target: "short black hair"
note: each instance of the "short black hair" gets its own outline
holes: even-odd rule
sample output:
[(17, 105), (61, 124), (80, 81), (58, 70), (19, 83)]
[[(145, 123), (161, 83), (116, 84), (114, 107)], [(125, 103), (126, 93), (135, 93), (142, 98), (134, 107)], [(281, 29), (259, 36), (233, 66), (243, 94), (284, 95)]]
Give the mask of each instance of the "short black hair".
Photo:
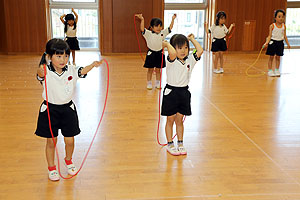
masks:
[(186, 44), (188, 47), (188, 51), (190, 51), (189, 42), (189, 41), (185, 35), (179, 34), (175, 34), (171, 37), (170, 42), (170, 43), (176, 50), (176, 47), (180, 47), (179, 48)]
[(218, 25), (219, 25), (219, 20), (224, 17), (226, 20), (226, 13), (223, 11), (219, 11), (216, 16), (216, 20), (215, 24)]
[(150, 27), (159, 26), (159, 25), (162, 26), (162, 20), (159, 18), (152, 18), (150, 22)]
[[(281, 9), (277, 9), (279, 10), (275, 10), (274, 14), (274, 18), (275, 18), (277, 17), (278, 13), (281, 13), (279, 12), (283, 13), (283, 16), (285, 16), (285, 11)], [(275, 22), (277, 21), (274, 19), (274, 23)]]
[(54, 39), (49, 40), (46, 45), (46, 53), (51, 57), (55, 54), (61, 54), (59, 55), (66, 53), (68, 55), (70, 55), (70, 48), (69, 46), (64, 40), (56, 38), (52, 38)]

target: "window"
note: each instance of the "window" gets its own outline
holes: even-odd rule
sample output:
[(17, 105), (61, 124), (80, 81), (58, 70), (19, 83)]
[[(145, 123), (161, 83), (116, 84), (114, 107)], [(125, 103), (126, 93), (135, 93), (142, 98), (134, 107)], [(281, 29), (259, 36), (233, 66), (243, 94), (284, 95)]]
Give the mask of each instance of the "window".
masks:
[[(171, 34), (168, 35), (166, 39), (169, 40), (174, 33), (179, 33), (187, 36), (191, 33), (195, 34), (195, 38), (203, 47), (204, 39), (204, 25), (205, 13), (206, 5), (204, 0), (165, 0), (164, 26), (164, 27), (168, 27), (171, 22), (173, 14), (177, 14)], [(194, 48), (191, 43), (191, 48)], [(180, 3), (186, 3), (181, 5)]]
[(300, 47), (300, 20), (299, 22), (300, 16), (300, 0), (296, 0), (290, 1), (288, 0), (286, 15), (286, 22), (285, 20), (286, 28), (286, 32), (288, 40), (291, 46), (296, 47)]
[[(64, 24), (60, 20), (60, 16), (64, 14), (72, 13), (70, 8), (73, 8), (78, 15), (77, 32), (77, 36), (81, 50), (89, 50), (93, 49), (98, 50), (99, 48), (99, 36), (98, 13), (98, 9), (97, 0), (50, 0), (51, 24), (51, 28), (52, 38), (59, 38), (63, 39), (65, 37), (64, 28)], [(75, 9), (79, 7), (81, 9)]]

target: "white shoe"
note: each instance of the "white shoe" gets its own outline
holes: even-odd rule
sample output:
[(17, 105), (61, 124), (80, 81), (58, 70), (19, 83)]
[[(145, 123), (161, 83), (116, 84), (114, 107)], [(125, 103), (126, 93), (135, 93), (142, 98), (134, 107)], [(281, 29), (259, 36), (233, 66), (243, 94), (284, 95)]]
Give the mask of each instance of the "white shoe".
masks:
[(78, 170), (77, 169), (73, 163), (68, 165), (64, 162), (64, 163), (67, 168), (68, 174), (72, 176), (76, 174)]
[(152, 83), (147, 83), (147, 88), (148, 90), (152, 90)]
[(280, 77), (281, 75), (279, 70), (275, 70), (274, 74), (276, 77)]
[(51, 181), (58, 181), (60, 178), (58, 173), (57, 170), (51, 170), (53, 171), (48, 171), (49, 175), (48, 176)]
[(224, 73), (224, 72), (223, 68), (220, 68), (219, 71), (219, 73)]
[(176, 156), (180, 155), (180, 153), (176, 147), (175, 146), (171, 146), (167, 145), (166, 149), (167, 147), (167, 152), (168, 152), (172, 155)]
[(157, 81), (156, 84), (156, 86), (154, 86), (158, 89), (161, 89), (160, 82), (161, 81)]
[(178, 150), (180, 153), (180, 155), (186, 155), (187, 153), (187, 152), (184, 146), (178, 146)]
[(213, 72), (217, 74), (220, 74), (221, 73), (218, 69), (214, 69)]
[(268, 76), (271, 77), (275, 77), (275, 75), (273, 71), (274, 70), (269, 70), (268, 72)]

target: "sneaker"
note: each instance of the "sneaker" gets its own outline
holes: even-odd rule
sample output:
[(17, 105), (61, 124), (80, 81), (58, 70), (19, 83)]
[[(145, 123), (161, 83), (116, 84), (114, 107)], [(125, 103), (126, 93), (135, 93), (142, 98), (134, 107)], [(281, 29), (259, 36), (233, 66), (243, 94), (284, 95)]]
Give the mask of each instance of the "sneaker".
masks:
[(268, 73), (269, 78), (270, 77), (274, 77), (275, 75), (273, 71), (274, 70), (269, 70)]
[(220, 74), (221, 73), (218, 69), (214, 69), (213, 72), (217, 74)]
[(180, 155), (180, 153), (176, 147), (175, 146), (171, 146), (167, 145), (166, 149), (167, 147), (167, 152), (168, 152), (172, 155), (176, 156)]
[(58, 173), (57, 170), (51, 170), (53, 171), (48, 171), (49, 175), (48, 176), (51, 181), (58, 181), (60, 178)]
[(76, 174), (78, 170), (77, 169), (73, 163), (72, 163), (68, 165), (64, 162), (64, 163), (66, 166), (68, 170), (67, 169), (68, 173), (68, 174), (72, 176)]
[(160, 82), (161, 81), (157, 81), (156, 83), (156, 87), (157, 89), (161, 89)]
[(223, 68), (220, 68), (219, 71), (219, 73), (224, 73), (224, 72)]
[(180, 155), (186, 155), (187, 153), (187, 152), (184, 146), (178, 146), (178, 150), (180, 153)]
[(274, 74), (276, 77), (280, 77), (281, 75), (279, 70), (275, 70)]
[(147, 83), (147, 88), (148, 90), (152, 90), (152, 83)]

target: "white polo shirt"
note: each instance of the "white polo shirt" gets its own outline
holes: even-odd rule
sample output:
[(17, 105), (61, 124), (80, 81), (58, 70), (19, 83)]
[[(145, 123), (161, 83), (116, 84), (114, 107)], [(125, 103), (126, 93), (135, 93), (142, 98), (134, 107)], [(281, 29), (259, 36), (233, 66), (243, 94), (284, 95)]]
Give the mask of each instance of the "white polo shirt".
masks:
[(144, 38), (145, 38), (147, 45), (148, 48), (154, 51), (160, 51), (162, 48), (162, 41), (164, 41), (167, 35), (172, 32), (171, 31), (170, 28), (167, 28), (163, 30), (159, 33), (157, 33), (147, 30), (149, 29), (144, 29), (144, 32), (142, 32)]
[(67, 25), (67, 29), (66, 36), (69, 37), (76, 37), (77, 28), (74, 30), (73, 31), (74, 26), (71, 26)]
[(197, 61), (199, 61), (201, 57), (197, 57), (196, 51), (193, 53), (189, 54), (185, 60), (183, 62), (177, 58), (176, 59), (172, 61), (170, 60), (169, 56), (167, 56), (166, 61), (166, 66), (167, 84), (169, 85), (177, 87), (184, 87), (188, 85), (190, 80), (191, 73)]
[(212, 35), (212, 38), (220, 39), (224, 38), (227, 35), (228, 31), (227, 27), (224, 25), (221, 26), (213, 24), (211, 28), (210, 27), (209, 31)]
[[(57, 73), (52, 65), (53, 64), (51, 64), (46, 67), (47, 72), (46, 77), (47, 85), (47, 89), (48, 99), (49, 103), (60, 105), (68, 103), (72, 100), (72, 97), (75, 89), (76, 83), (79, 78), (84, 78), (87, 76), (85, 75), (81, 75), (81, 71), (84, 67), (76, 67), (72, 65), (67, 65), (63, 68), (63, 72), (60, 74)], [(46, 100), (45, 83), (44, 79), (39, 77), (38, 76), (38, 80), (43, 81), (42, 83), (44, 88), (44, 90), (42, 94), (43, 99)]]
[(273, 22), (273, 26), (272, 24), (273, 27), (271, 40), (272, 39), (277, 41), (281, 41), (284, 40), (285, 26), (284, 22), (281, 26), (282, 27), (278, 27), (275, 22), (274, 24)]

